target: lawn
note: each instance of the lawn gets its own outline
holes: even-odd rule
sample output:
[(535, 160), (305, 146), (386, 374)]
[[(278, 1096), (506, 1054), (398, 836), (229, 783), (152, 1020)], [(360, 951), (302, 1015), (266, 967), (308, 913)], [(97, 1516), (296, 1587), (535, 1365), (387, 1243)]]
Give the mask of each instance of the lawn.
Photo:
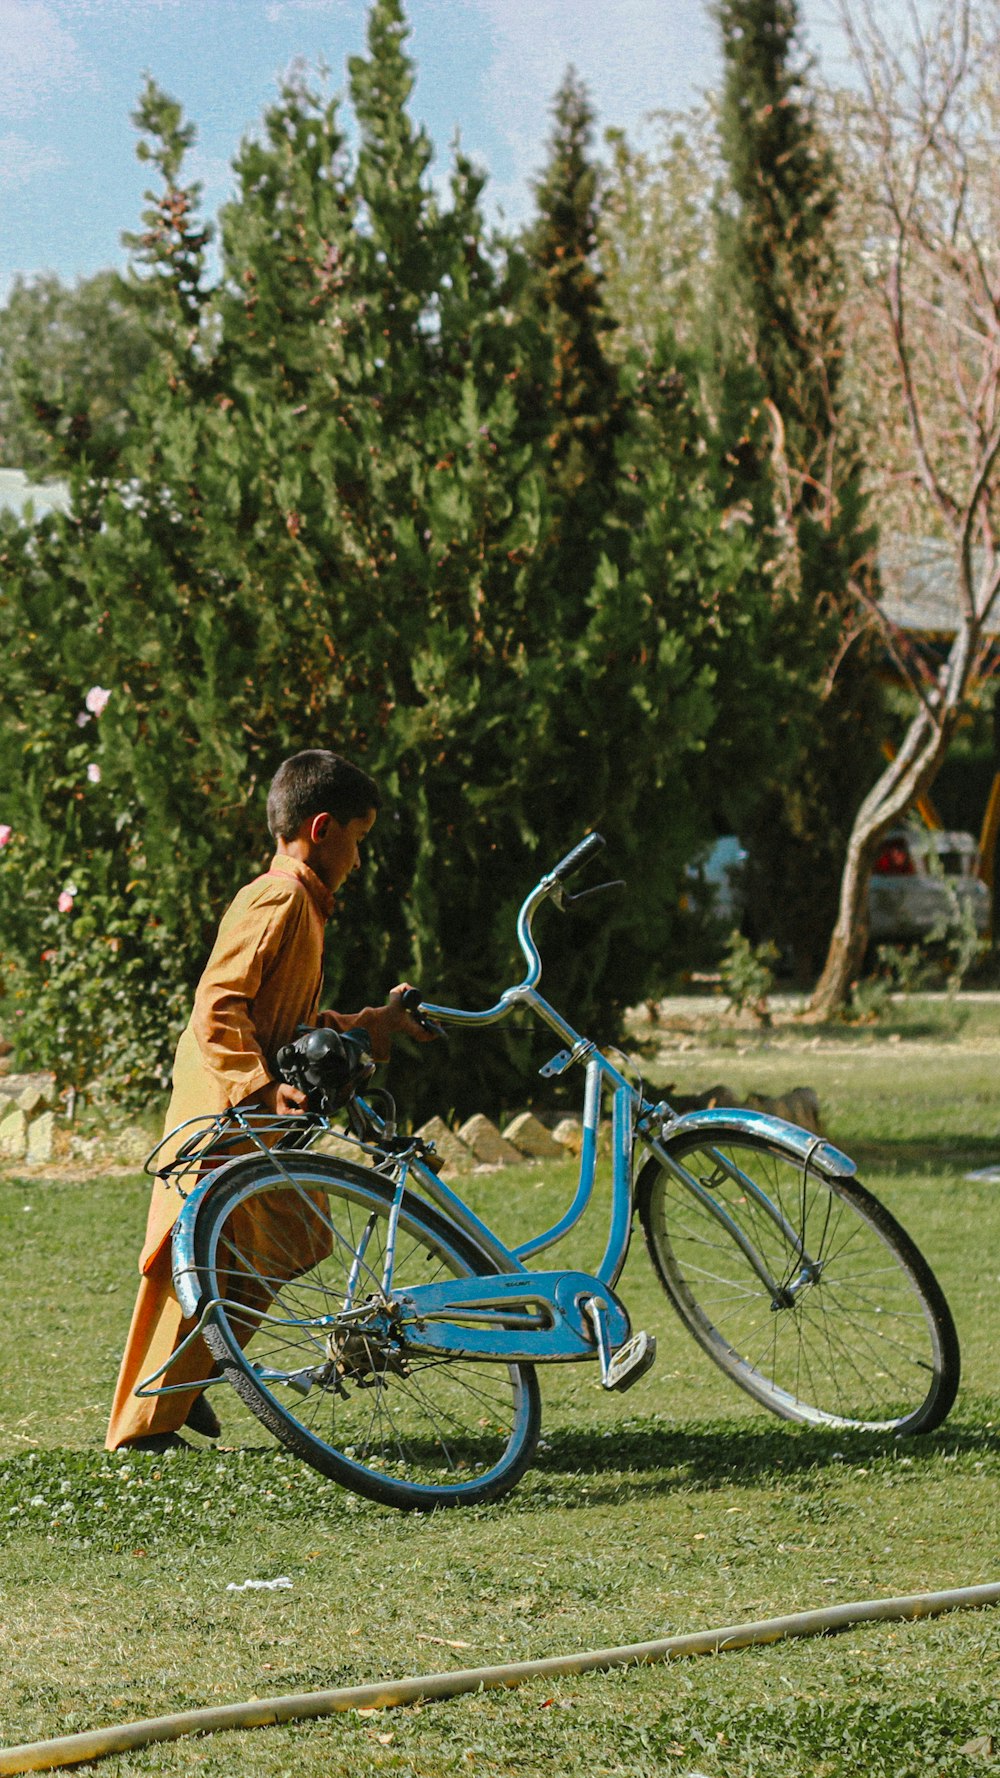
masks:
[[(511, 1497), (488, 1509), (420, 1518), (395, 1514), (347, 1495), (279, 1451), (232, 1397), (217, 1397), (229, 1449), (127, 1459), (99, 1449), (128, 1314), (147, 1189), (140, 1177), (71, 1182), (6, 1177), (0, 1185), (4, 1321), (0, 1457), (0, 1738), (5, 1744), (189, 1707), (628, 1642), (866, 1597), (1000, 1579), (996, 1493), (1000, 1456), (1000, 1404), (995, 1357), (1000, 1326), (1000, 1186), (966, 1181), (964, 1173), (1000, 1158), (1000, 1018), (911, 1009), (889, 1031), (653, 1034), (643, 1059), (648, 1076), (688, 1093), (723, 1079), (740, 1092), (815, 1087), (831, 1137), (857, 1157), (864, 1177), (924, 1246), (953, 1304), (963, 1345), (964, 1387), (942, 1431), (907, 1444), (798, 1431), (763, 1414), (718, 1375), (671, 1316), (637, 1237), (621, 1288), (636, 1322), (660, 1337), (658, 1365), (629, 1395), (606, 1397), (584, 1366), (543, 1374), (543, 1449)], [(265, 1775), (578, 1773), (618, 1775), (890, 1775), (983, 1773), (1000, 1738), (1000, 1613), (992, 1610), (909, 1624), (864, 1627), (841, 1636), (458, 1699), (417, 1709), (181, 1741), (106, 1761), (105, 1771)], [(550, 1220), (571, 1194), (571, 1169), (562, 1166), (475, 1177), (469, 1196), (508, 1233)], [(584, 1262), (602, 1250), (599, 1204), (590, 1241), (575, 1236), (567, 1257)], [(293, 1584), (278, 1591), (228, 1592), (229, 1582), (284, 1576)]]

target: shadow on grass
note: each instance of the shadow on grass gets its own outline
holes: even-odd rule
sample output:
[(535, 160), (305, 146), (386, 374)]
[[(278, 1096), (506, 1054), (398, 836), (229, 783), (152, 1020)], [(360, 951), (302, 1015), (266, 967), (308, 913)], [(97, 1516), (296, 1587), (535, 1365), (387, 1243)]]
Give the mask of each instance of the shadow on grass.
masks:
[[(630, 1423), (605, 1433), (595, 1427), (547, 1429), (531, 1468), (510, 1497), (468, 1510), (475, 1517), (648, 1503), (677, 1494), (690, 1496), (738, 1486), (816, 1495), (819, 1507), (837, 1500), (858, 1468), (874, 1480), (906, 1477), (908, 1485), (964, 1472), (1000, 1474), (1000, 1433), (990, 1424), (958, 1422), (928, 1436), (899, 1441), (884, 1436), (815, 1431), (767, 1423), (724, 1421), (671, 1425), (656, 1421)], [(309, 1526), (387, 1510), (362, 1500), (277, 1448), (189, 1450), (166, 1457), (132, 1453), (127, 1460), (101, 1451), (54, 1449), (0, 1459), (0, 1544), (32, 1532), (82, 1548), (109, 1549), (141, 1555), (156, 1547), (240, 1542), (249, 1523)], [(991, 1406), (1000, 1425), (1000, 1404), (978, 1399), (981, 1413)]]
[(907, 1470), (919, 1474), (947, 1459), (956, 1462), (1000, 1458), (1000, 1432), (988, 1427), (948, 1422), (935, 1433), (904, 1439), (834, 1430), (826, 1431), (735, 1422), (685, 1426), (633, 1425), (603, 1434), (587, 1429), (546, 1432), (534, 1463), (548, 1490), (555, 1483), (570, 1505), (574, 1487), (587, 1486), (586, 1505), (602, 1494), (617, 1501), (680, 1487), (706, 1491), (734, 1485), (767, 1485), (794, 1479), (799, 1485), (814, 1486), (842, 1471), (863, 1467), (870, 1473), (894, 1469), (904, 1457)]
[(981, 1134), (964, 1136), (952, 1129), (933, 1133), (924, 1133), (918, 1138), (875, 1138), (854, 1136), (848, 1148), (863, 1181), (866, 1171), (920, 1172), (930, 1169), (939, 1174), (945, 1170), (965, 1173), (1000, 1164), (1000, 1135)]

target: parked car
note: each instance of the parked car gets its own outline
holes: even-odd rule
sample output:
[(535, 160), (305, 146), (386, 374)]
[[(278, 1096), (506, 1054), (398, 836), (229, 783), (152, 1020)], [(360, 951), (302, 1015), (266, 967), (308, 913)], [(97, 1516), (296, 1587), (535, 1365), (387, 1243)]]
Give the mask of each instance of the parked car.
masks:
[(964, 909), (970, 909), (976, 932), (981, 936), (988, 931), (990, 920), (990, 895), (987, 886), (974, 875), (978, 848), (972, 835), (964, 832), (926, 831), (907, 827), (890, 831), (878, 852), (869, 886), (869, 943), (909, 943), (923, 939), (947, 925), (953, 925)]

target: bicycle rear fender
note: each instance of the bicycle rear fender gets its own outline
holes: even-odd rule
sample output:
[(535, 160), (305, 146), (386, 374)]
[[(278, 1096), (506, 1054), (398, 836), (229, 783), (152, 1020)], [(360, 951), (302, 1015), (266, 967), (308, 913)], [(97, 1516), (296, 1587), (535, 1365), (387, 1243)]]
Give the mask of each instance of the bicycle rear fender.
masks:
[(227, 1171), (248, 1157), (240, 1155), (204, 1176), (187, 1196), (172, 1231), (171, 1259), (174, 1289), (185, 1318), (190, 1319), (196, 1315), (200, 1306), (200, 1296), (194, 1266), (193, 1236), (196, 1217), (207, 1194)]
[[(209, 1192), (230, 1172), (241, 1167), (259, 1164), (262, 1158), (259, 1150), (229, 1158), (225, 1163), (201, 1179), (186, 1198), (173, 1229), (171, 1256), (174, 1289), (185, 1317), (190, 1319), (200, 1310), (201, 1302), (194, 1262), (194, 1230), (199, 1210)], [(356, 1178), (370, 1186), (372, 1171), (338, 1159), (337, 1166), (342, 1173)]]
[(812, 1167), (832, 1178), (848, 1178), (856, 1175), (857, 1165), (833, 1145), (814, 1133), (769, 1114), (748, 1109), (718, 1107), (689, 1113), (664, 1127), (659, 1140), (647, 1141), (654, 1155), (662, 1147), (668, 1150), (679, 1137), (691, 1134), (705, 1137), (709, 1141), (721, 1138), (724, 1132), (766, 1139), (783, 1149), (789, 1158)]

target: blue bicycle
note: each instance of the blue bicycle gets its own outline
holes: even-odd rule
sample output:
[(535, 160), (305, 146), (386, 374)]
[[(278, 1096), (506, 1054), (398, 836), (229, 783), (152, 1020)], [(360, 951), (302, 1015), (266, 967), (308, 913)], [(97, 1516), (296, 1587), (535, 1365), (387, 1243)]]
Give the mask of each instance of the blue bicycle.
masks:
[[(855, 1164), (817, 1135), (755, 1111), (717, 1109), (676, 1116), (665, 1102), (653, 1102), (538, 993), (542, 965), (531, 924), (542, 902), (568, 903), (567, 882), (604, 844), (592, 833), (539, 881), (521, 907), (516, 930), (528, 971), (487, 1010), (473, 1011), (423, 1003), (420, 1016), (448, 1025), (485, 1026), (527, 1009), (555, 1032), (561, 1048), (540, 1072), (550, 1078), (578, 1065), (584, 1072), (581, 1170), (574, 1199), (558, 1223), (510, 1248), (439, 1177), (432, 1147), (398, 1132), (389, 1096), (364, 1090), (372, 1068), (362, 1054), (324, 1088), (315, 1053), (305, 1073), (322, 1108), (306, 1119), (243, 1114), (199, 1121), (165, 1175), (190, 1189), (173, 1233), (174, 1282), (181, 1304), (217, 1360), (217, 1369), (265, 1426), (294, 1453), (334, 1480), (387, 1505), (421, 1509), (493, 1501), (515, 1485), (531, 1461), (540, 1429), (539, 1364), (593, 1362), (606, 1389), (626, 1390), (648, 1371), (656, 1356), (653, 1337), (633, 1330), (617, 1289), (636, 1208), (656, 1273), (686, 1329), (733, 1382), (783, 1419), (897, 1435), (930, 1431), (949, 1413), (959, 1381), (959, 1345), (946, 1300), (921, 1254), (891, 1214), (855, 1180)], [(606, 1249), (594, 1272), (536, 1268), (537, 1259), (580, 1221), (595, 1183), (599, 1123), (610, 1103), (612, 1192)], [(315, 1152), (311, 1146), (344, 1113), (357, 1160)], [(158, 1372), (141, 1390), (171, 1387)]]

